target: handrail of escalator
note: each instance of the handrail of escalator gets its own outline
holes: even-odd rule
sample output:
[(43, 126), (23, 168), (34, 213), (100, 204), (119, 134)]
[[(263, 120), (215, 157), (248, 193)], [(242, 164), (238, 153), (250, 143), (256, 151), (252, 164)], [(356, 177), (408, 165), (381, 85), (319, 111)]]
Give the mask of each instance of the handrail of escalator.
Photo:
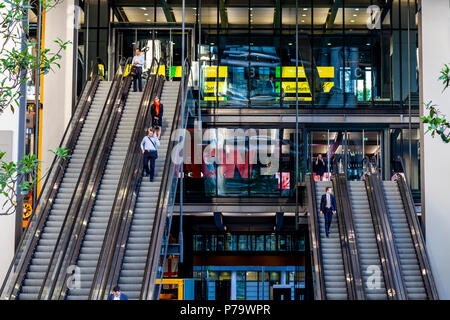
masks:
[(415, 211), (413, 198), (407, 183), (401, 174), (397, 174), (397, 182), (401, 196), (402, 202), (404, 207), (409, 228), (421, 272), (428, 300), (439, 300), (439, 294), (432, 274), (431, 265), (428, 258), (423, 232), (419, 222), (418, 217)]
[[(90, 86), (83, 102), (79, 99), (77, 106), (70, 119), (58, 147), (68, 149), (68, 157), (65, 159), (54, 157), (47, 176), (42, 186), (41, 191), (26, 227), (22, 234), (17, 250), (13, 258), (0, 291), (0, 297), (6, 299), (16, 299), (23, 282), (26, 272), (43, 228), (45, 225), (54, 199), (57, 193), (66, 169), (80, 133), (87, 113), (92, 102), (100, 81), (96, 74), (91, 80)], [(87, 87), (88, 80), (85, 82), (83, 92)]]
[[(160, 266), (160, 259), (163, 237), (168, 238), (168, 234), (164, 233), (170, 233), (173, 209), (169, 202), (170, 201), (174, 202), (176, 192), (178, 183), (178, 172), (183, 163), (174, 163), (167, 152), (162, 177), (160, 191), (158, 198), (150, 244), (148, 252), (144, 274), (143, 284), (140, 295), (141, 300), (159, 299), (159, 289), (156, 293), (154, 289), (156, 282), (157, 272), (163, 272), (164, 266)], [(188, 94), (188, 86), (191, 73), (190, 70), (191, 66), (190, 57), (186, 57), (183, 63), (184, 70), (186, 70), (184, 79), (185, 83), (180, 82), (180, 89), (178, 93), (176, 108), (172, 124), (172, 130), (167, 150), (172, 150), (177, 143), (183, 148), (183, 142), (172, 140), (172, 134), (177, 130), (183, 127), (182, 118), (187, 109), (182, 110), (182, 99), (186, 101)], [(165, 248), (165, 252), (167, 251), (168, 239), (166, 239)], [(184, 97), (182, 97), (182, 85), (184, 89)], [(166, 208), (169, 212), (163, 212)], [(187, 117), (183, 119), (187, 121)]]
[(98, 152), (106, 139), (105, 133), (110, 124), (113, 115), (113, 111), (116, 104), (116, 100), (120, 99), (120, 95), (123, 85), (123, 74), (119, 71), (116, 75), (107, 99), (102, 111), (101, 115), (89, 147), (88, 152), (82, 167), (81, 172), (76, 184), (74, 193), (69, 204), (64, 220), (48, 265), (47, 271), (45, 273), (44, 280), (38, 295), (38, 299), (50, 300), (54, 290), (54, 286), (58, 279), (71, 238), (72, 233), (82, 207), (83, 201), (88, 188), (93, 188), (90, 182), (92, 173), (96, 167), (97, 159), (99, 156)]
[(348, 189), (347, 180), (345, 174), (337, 174), (333, 180), (333, 187), (335, 191), (337, 207), (337, 212), (339, 223), (339, 229), (344, 267), (346, 278), (348, 296), (350, 300), (365, 300), (366, 297), (363, 283), (362, 274), (355, 230), (353, 220), (353, 216)]
[[(128, 196), (134, 192), (130, 186), (135, 179), (138, 178), (135, 174), (135, 169), (141, 165), (142, 161), (140, 157), (140, 139), (150, 116), (149, 109), (155, 85), (159, 79), (158, 76), (160, 61), (153, 58), (150, 73), (153, 68), (154, 62), (158, 63), (157, 71), (156, 75), (150, 77), (147, 81), (136, 119), (131, 138), (131, 142), (127, 150), (128, 160), (122, 169), (113, 204), (107, 228), (98, 260), (97, 267), (89, 295), (89, 300), (102, 300), (105, 293), (109, 293), (107, 289), (110, 270), (114, 264), (114, 259), (121, 237), (121, 225), (126, 222), (129, 214), (133, 213), (128, 210), (124, 209)], [(138, 164), (136, 159), (140, 160)]]
[(308, 191), (309, 219), (309, 228), (312, 247), (312, 251), (314, 264), (315, 282), (315, 300), (327, 300), (325, 286), (324, 271), (320, 241), (320, 229), (317, 211), (316, 194), (315, 186), (315, 182), (312, 175), (309, 173), (306, 179)]
[(380, 182), (376, 174), (369, 174), (365, 176), (365, 187), (368, 198), (371, 216), (377, 241), (377, 245), (380, 256), (381, 264), (385, 283), (387, 298), (390, 300), (407, 300), (406, 287), (400, 269), (400, 261), (395, 246), (393, 232), (389, 220), (388, 213), (383, 193)]
[(118, 236), (114, 239), (115, 246), (110, 253), (108, 268), (105, 272), (105, 279), (101, 284), (98, 292), (94, 292), (99, 299), (106, 299), (113, 286), (118, 282), (123, 261), (133, 216), (134, 208), (142, 178), (142, 155), (139, 142), (146, 128), (151, 127), (151, 115), (149, 109), (155, 96), (160, 96), (162, 89), (164, 80), (164, 76), (159, 74), (161, 64), (165, 64), (165, 58), (162, 58), (158, 61), (154, 59), (158, 64), (155, 75), (152, 77), (153, 83), (149, 89), (148, 96), (143, 104), (139, 117), (141, 121), (136, 123), (135, 130), (133, 137), (134, 145), (130, 145), (128, 153), (131, 155), (130, 166), (121, 174), (126, 178), (124, 188), (117, 187), (122, 189), (122, 202), (116, 205), (118, 209), (113, 208), (122, 214), (121, 215), (117, 229), (115, 229), (120, 231), (113, 232)]
[[(61, 272), (61, 270), (68, 270), (69, 266), (75, 265), (84, 236), (92, 209), (109, 155), (111, 151), (113, 141), (122, 113), (123, 107), (130, 85), (130, 77), (123, 75), (120, 82), (116, 96), (109, 110), (108, 115), (109, 120), (105, 124), (102, 131), (98, 137), (102, 137), (99, 141), (100, 145), (95, 145), (96, 151), (93, 156), (91, 163), (93, 167), (89, 170), (91, 173), (85, 182), (85, 189), (80, 195), (77, 205), (77, 210), (69, 227), (69, 231), (64, 238), (63, 243), (63, 254), (54, 269), (51, 279), (45, 289), (45, 296), (49, 299), (57, 299), (64, 298), (66, 291), (64, 290), (67, 286), (66, 276), (72, 276), (65, 272)], [(129, 66), (129, 59), (125, 65)]]

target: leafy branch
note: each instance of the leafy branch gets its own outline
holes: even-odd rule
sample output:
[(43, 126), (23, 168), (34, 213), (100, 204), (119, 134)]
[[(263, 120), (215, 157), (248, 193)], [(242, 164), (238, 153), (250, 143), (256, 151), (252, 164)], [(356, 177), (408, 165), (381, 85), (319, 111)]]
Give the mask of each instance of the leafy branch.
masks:
[[(424, 124), (428, 124), (428, 127), (426, 133), (430, 132), (432, 137), (439, 136), (446, 143), (450, 143), (450, 124), (445, 115), (440, 112), (437, 105), (433, 104), (432, 101), (425, 104), (426, 108), (430, 111), (428, 116), (421, 116), (420, 118)], [(441, 69), (439, 80), (442, 81), (444, 87), (442, 92), (449, 88), (450, 84), (450, 64), (445, 64), (442, 70)]]
[[(61, 52), (66, 49), (71, 42), (58, 39), (54, 41), (58, 47), (54, 52), (49, 49), (42, 50), (36, 56), (32, 54), (32, 50), (36, 45), (36, 41), (31, 41), (28, 31), (28, 26), (22, 23), (27, 16), (28, 10), (32, 9), (32, 3), (40, 3), (43, 11), (48, 12), (63, 0), (1, 0), (0, 5), (0, 74), (2, 75), (0, 85), (0, 116), (8, 106), (14, 113), (14, 106), (19, 106), (19, 102), (21, 95), (19, 86), (24, 83), (35, 74), (38, 76), (48, 73), (55, 66), (59, 68), (60, 66), (58, 62), (61, 58)], [(22, 40), (22, 34), (26, 35)]]
[[(23, 159), (17, 162), (12, 161), (10, 162), (1, 161), (6, 153), (4, 152), (0, 152), (0, 195), (3, 195), (6, 199), (3, 204), (0, 204), (0, 215), (10, 215), (15, 212), (18, 204), (18, 199), (22, 198), (30, 193), (38, 182), (43, 181), (51, 171), (52, 167), (48, 169), (46, 174), (39, 178), (38, 171), (41, 163), (36, 157), (35, 155), (25, 155)], [(61, 163), (57, 160), (64, 160), (69, 157), (67, 149), (58, 147), (56, 151), (48, 150), (51, 152), (57, 157), (55, 163)], [(19, 194), (17, 194), (17, 190), (19, 190)]]

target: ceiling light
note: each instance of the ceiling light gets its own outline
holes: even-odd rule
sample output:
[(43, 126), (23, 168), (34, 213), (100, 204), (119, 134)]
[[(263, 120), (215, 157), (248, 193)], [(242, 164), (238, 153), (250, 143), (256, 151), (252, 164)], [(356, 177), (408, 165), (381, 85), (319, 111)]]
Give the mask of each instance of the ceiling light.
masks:
[(307, 11), (309, 9), (307, 8), (303, 8), (304, 11)]
[(303, 17), (306, 17), (306, 14), (302, 14)]
[(359, 11), (359, 8), (355, 8), (355, 11)]
[(151, 22), (151, 20), (150, 19), (146, 19), (147, 22)]
[(288, 43), (289, 46), (292, 46), (294, 44), (292, 43)]
[(144, 16), (148, 16), (148, 13), (144, 13)]
[(144, 7), (140, 8), (143, 10), (147, 10), (148, 9)]
[(331, 46), (333, 44), (329, 43), (328, 42), (328, 46)]
[(352, 20), (349, 21), (352, 23), (354, 23), (356, 21), (352, 19)]
[(306, 20), (301, 20), (302, 23), (306, 22), (304, 21)]
[(356, 15), (358, 14), (353, 14), (354, 17), (358, 16)]
[(372, 45), (370, 43), (366, 43), (367, 47), (368, 46)]

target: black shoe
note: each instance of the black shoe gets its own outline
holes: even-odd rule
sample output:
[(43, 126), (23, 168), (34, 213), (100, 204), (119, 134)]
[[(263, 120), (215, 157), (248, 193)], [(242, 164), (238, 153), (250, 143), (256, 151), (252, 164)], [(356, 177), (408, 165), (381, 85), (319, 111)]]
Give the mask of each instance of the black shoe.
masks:
[(150, 178), (150, 182), (153, 182), (154, 179), (152, 178)]
[(329, 238), (329, 234), (327, 232), (326, 237)]

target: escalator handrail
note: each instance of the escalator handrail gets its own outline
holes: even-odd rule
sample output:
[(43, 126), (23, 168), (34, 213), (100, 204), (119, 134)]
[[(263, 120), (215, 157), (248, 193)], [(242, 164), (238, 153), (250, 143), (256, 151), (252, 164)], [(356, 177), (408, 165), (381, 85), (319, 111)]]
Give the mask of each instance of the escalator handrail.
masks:
[[(59, 148), (68, 148), (68, 157), (64, 159), (55, 156), (49, 170), (56, 170), (54, 174), (51, 172), (47, 175), (36, 203), (39, 204), (41, 200), (45, 203), (40, 206), (36, 206), (33, 210), (26, 227), (22, 234), (20, 241), (9, 268), (0, 291), (0, 296), (3, 296), (14, 269), (20, 270), (15, 277), (12, 285), (9, 285), (9, 292), (7, 295), (9, 299), (15, 299), (23, 282), (25, 274), (35, 249), (30, 249), (36, 246), (40, 235), (48, 217), (51, 207), (52, 201), (55, 197), (74, 149), (88, 111), (92, 102), (100, 81), (98, 77), (94, 76), (91, 80), (90, 86), (80, 110), (78, 114), (78, 109), (80, 108), (81, 100), (78, 103), (76, 108), (72, 114), (61, 140)], [(16, 268), (15, 263), (20, 258), (19, 264)], [(21, 258), (19, 257), (25, 253), (25, 257)], [(88, 80), (83, 87), (86, 88)], [(64, 144), (67, 136), (67, 141), (65, 145)], [(21, 249), (25, 244), (26, 248)], [(37, 221), (33, 221), (36, 216)], [(28, 240), (28, 245), (24, 242)], [(38, 209), (39, 214), (35, 213)], [(48, 187), (48, 191), (44, 192)]]
[(101, 135), (103, 143), (97, 148), (97, 156), (93, 158), (96, 170), (91, 172), (89, 179), (89, 184), (87, 184), (80, 201), (80, 206), (75, 219), (71, 226), (70, 233), (68, 233), (64, 241), (64, 255), (54, 272), (55, 275), (53, 280), (49, 285), (46, 296), (50, 299), (60, 299), (65, 297), (68, 283), (67, 278), (72, 275), (60, 271), (65, 270), (70, 266), (76, 264), (84, 238), (93, 205), (95, 201), (103, 174), (111, 151), (114, 138), (121, 118), (123, 107), (130, 85), (130, 77), (123, 77), (110, 113), (109, 120)]
[(368, 199), (372, 222), (377, 241), (377, 246), (380, 258), (387, 296), (388, 300), (403, 300), (407, 299), (406, 292), (406, 287), (399, 267), (400, 261), (395, 246), (393, 233), (390, 224), (383, 194), (377, 175), (365, 175), (365, 188)]
[[(143, 156), (140, 150), (140, 145), (138, 144), (133, 148), (130, 147), (129, 152), (132, 156), (131, 164), (133, 164), (125, 174), (127, 175), (126, 185), (123, 189), (127, 190), (123, 196), (123, 201), (118, 212), (122, 213), (116, 245), (110, 258), (111, 262), (108, 269), (105, 273), (108, 277), (104, 283), (98, 295), (99, 299), (106, 299), (113, 286), (119, 281), (120, 273), (123, 261), (129, 234), (134, 215), (133, 216), (134, 208), (142, 179), (142, 166)], [(141, 113), (140, 118), (144, 120), (140, 123), (136, 123), (136, 133), (133, 139), (138, 142), (146, 128), (151, 127), (151, 113), (148, 111), (155, 96), (160, 96), (164, 80), (164, 76), (158, 74), (162, 61), (165, 65), (165, 58), (161, 58), (158, 62), (157, 71), (153, 78), (153, 86), (150, 88), (148, 98)]]
[(313, 178), (312, 174), (308, 174), (307, 179), (307, 186), (309, 190), (308, 194), (309, 214), (309, 224), (310, 236), (311, 240), (314, 265), (315, 281), (315, 300), (327, 300), (325, 285), (324, 272), (322, 257), (322, 249), (320, 243), (320, 229), (316, 198), (315, 182)]
[(349, 300), (365, 300), (366, 297), (363, 283), (362, 274), (355, 230), (353, 220), (353, 214), (348, 191), (347, 180), (345, 174), (337, 174), (333, 180), (333, 186), (335, 191), (337, 206), (337, 214), (339, 222), (339, 229), (345, 274), (346, 274), (347, 289)]
[[(129, 182), (138, 177), (133, 174), (135, 166), (142, 163), (136, 164), (136, 159), (141, 153), (137, 151), (140, 147), (140, 139), (142, 136), (142, 127), (146, 126), (146, 119), (149, 115), (148, 111), (152, 96), (153, 89), (158, 78), (157, 74), (149, 80), (146, 85), (145, 91), (141, 100), (139, 111), (136, 117), (130, 144), (127, 151), (127, 155), (130, 155), (130, 159), (124, 165), (122, 169), (111, 212), (101, 251), (98, 260), (97, 267), (89, 295), (89, 300), (102, 300), (107, 288), (110, 272), (114, 259), (118, 241), (120, 238), (120, 231), (121, 225), (124, 219), (124, 215), (129, 214), (129, 211), (123, 209), (130, 191)], [(154, 62), (158, 63), (157, 73), (159, 68), (160, 61), (154, 59), (150, 70), (152, 70)]]
[[(165, 207), (164, 203), (167, 196), (169, 196), (168, 191), (170, 189), (169, 180), (175, 171), (175, 165), (168, 153), (167, 154), (164, 165), (164, 170), (162, 176), (161, 185), (156, 208), (150, 244), (147, 257), (143, 283), (140, 296), (140, 300), (149, 300), (153, 295), (153, 287), (156, 282), (156, 271), (159, 266), (159, 262), (161, 247), (162, 234), (165, 224), (166, 216), (163, 217), (163, 211)], [(186, 72), (184, 79), (185, 83), (180, 82), (180, 87), (178, 94), (177, 102), (172, 123), (172, 128), (167, 150), (172, 150), (174, 145), (178, 143), (178, 141), (172, 141), (172, 134), (182, 125), (181, 120), (183, 111), (182, 108), (182, 99), (185, 101), (187, 97), (190, 72), (191, 65), (189, 56), (184, 61), (184, 69)], [(184, 97), (182, 97), (182, 86), (184, 86)], [(175, 183), (179, 182), (177, 178)]]
[(401, 174), (397, 174), (397, 182), (405, 211), (409, 230), (413, 241), (416, 254), (420, 267), (421, 273), (428, 299), (431, 300), (439, 300), (439, 296), (432, 272), (431, 265), (428, 258), (423, 232), (417, 215), (415, 211), (413, 198), (407, 183)]
[(52, 254), (47, 269), (45, 273), (44, 280), (39, 290), (38, 299), (50, 299), (54, 288), (54, 284), (57, 280), (68, 248), (73, 229), (80, 213), (86, 191), (89, 186), (90, 178), (96, 162), (98, 151), (101, 147), (105, 132), (109, 126), (112, 112), (123, 86), (123, 75), (118, 71), (113, 82), (107, 99), (105, 103), (94, 133), (84, 162), (65, 216)]

